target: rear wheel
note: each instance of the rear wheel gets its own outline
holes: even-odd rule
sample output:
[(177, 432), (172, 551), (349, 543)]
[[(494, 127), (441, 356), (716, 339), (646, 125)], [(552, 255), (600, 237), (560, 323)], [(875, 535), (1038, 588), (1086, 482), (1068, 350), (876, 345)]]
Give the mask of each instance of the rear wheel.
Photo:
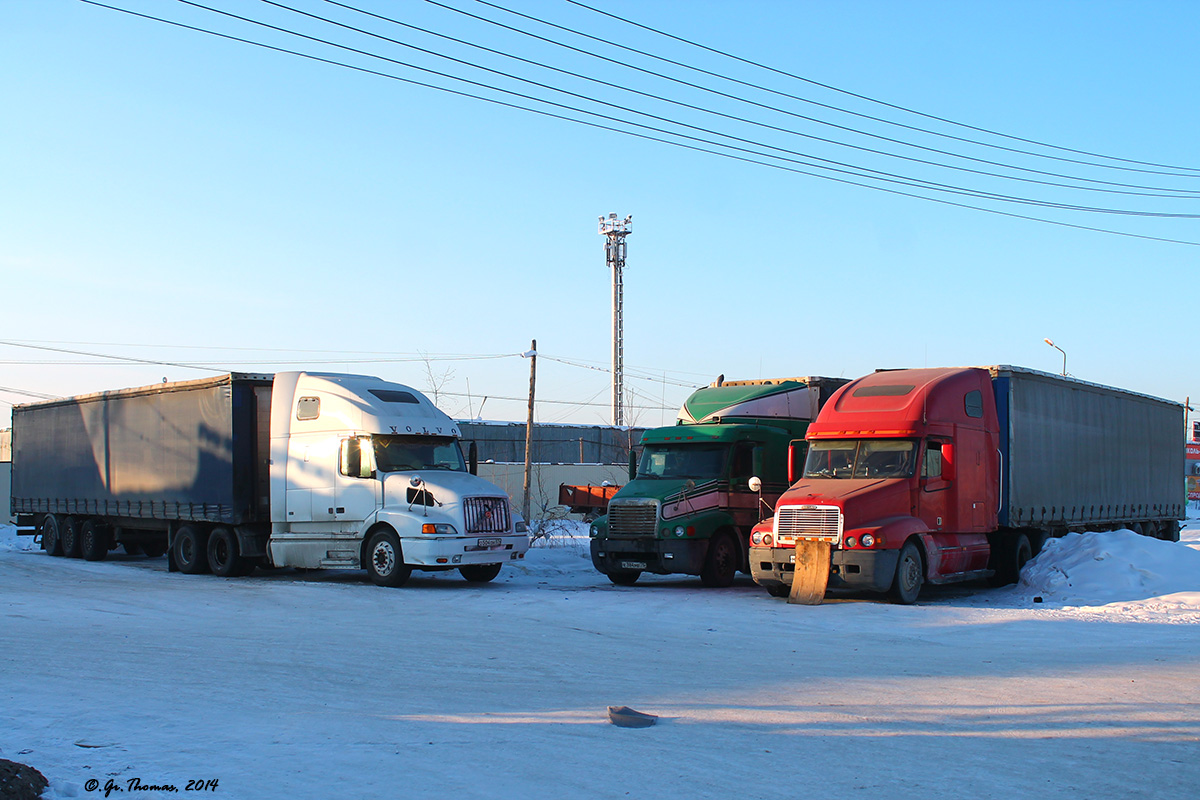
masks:
[(621, 586), (633, 586), (641, 575), (641, 571), (633, 570), (617, 570), (607, 573), (607, 576), (613, 584)]
[(98, 519), (87, 519), (80, 527), (80, 553), (85, 560), (92, 561), (98, 561), (106, 558), (109, 550), (109, 533), (107, 527)]
[(191, 525), (184, 525), (179, 528), (175, 535), (173, 546), (173, 553), (176, 565), (181, 572), (191, 575), (207, 573), (209, 567), (206, 555), (205, 541), (199, 529)]
[(381, 530), (371, 536), (368, 545), (366, 563), (368, 575), (371, 581), (377, 585), (391, 587), (401, 587), (411, 576), (411, 567), (404, 564), (400, 541), (396, 533), (390, 530)]
[(127, 555), (137, 555), (142, 553), (143, 549), (141, 545), (135, 542), (126, 541), (121, 543), (122, 548)]
[(924, 578), (923, 560), (919, 546), (914, 541), (907, 541), (901, 550), (894, 579), (889, 595), (892, 601), (901, 604), (911, 604), (915, 602), (919, 594)]
[(141, 548), (142, 552), (149, 558), (160, 558), (166, 551), (166, 547), (161, 543), (157, 541), (153, 542), (146, 542), (142, 543)]
[(720, 533), (711, 540), (701, 573), (701, 579), (704, 586), (714, 588), (722, 588), (730, 586), (733, 582), (741, 562), (738, 546), (735, 538), (727, 533)]
[(503, 564), (497, 563), (495, 564), (471, 565), (466, 565), (458, 568), (463, 578), (470, 582), (477, 583), (484, 583), (489, 582), (498, 576)]
[(212, 530), (208, 538), (206, 551), (209, 567), (212, 573), (220, 577), (235, 577), (247, 574), (254, 568), (240, 554), (239, 548), (236, 536), (228, 527), (218, 526)]
[(74, 558), (78, 558), (80, 554), (80, 520), (73, 517), (68, 517), (62, 522), (61, 533), (61, 544), (62, 554), (67, 557)]
[(43, 518), (41, 525), (42, 547), (49, 555), (58, 556), (63, 555), (61, 536), (60, 520), (54, 514), (48, 514)]

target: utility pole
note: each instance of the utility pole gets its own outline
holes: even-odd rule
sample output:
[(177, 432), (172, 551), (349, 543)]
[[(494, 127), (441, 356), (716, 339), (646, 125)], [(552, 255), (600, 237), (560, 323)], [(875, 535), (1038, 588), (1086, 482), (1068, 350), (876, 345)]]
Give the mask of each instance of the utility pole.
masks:
[(624, 426), (623, 399), (623, 272), (626, 258), (626, 236), (632, 232), (632, 215), (628, 215), (623, 221), (619, 220), (616, 213), (610, 213), (608, 217), (599, 217), (599, 233), (606, 237), (605, 249), (607, 265), (612, 268), (613, 279), (612, 290), (612, 312), (613, 328), (612, 351), (612, 425)]
[(530, 522), (531, 457), (536, 375), (536, 338), (531, 343), (531, 349), (522, 355), (531, 359), (529, 398), (528, 396), (527, 426), (526, 430), (523, 501), (523, 516), (527, 526)]

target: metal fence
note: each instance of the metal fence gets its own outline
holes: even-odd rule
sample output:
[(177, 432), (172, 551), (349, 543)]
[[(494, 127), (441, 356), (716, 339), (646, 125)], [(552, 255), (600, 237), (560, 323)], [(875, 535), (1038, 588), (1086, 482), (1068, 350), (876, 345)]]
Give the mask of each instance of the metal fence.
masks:
[[(630, 450), (638, 446), (645, 428), (549, 424), (533, 426), (531, 461), (542, 464), (627, 464)], [(458, 421), (465, 449), (473, 440), (477, 445), (479, 462), (523, 463), (525, 459), (526, 426), (522, 423), (494, 423)]]

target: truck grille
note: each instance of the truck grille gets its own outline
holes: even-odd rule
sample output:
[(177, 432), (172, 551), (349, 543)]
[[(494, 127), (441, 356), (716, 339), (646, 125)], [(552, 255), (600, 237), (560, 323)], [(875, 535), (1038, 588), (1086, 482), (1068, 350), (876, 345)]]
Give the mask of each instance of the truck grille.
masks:
[(470, 497), (464, 499), (463, 504), (466, 528), (467, 534), (484, 533), (501, 533), (509, 531), (511, 527), (510, 522), (508, 499), (495, 497)]
[(620, 501), (616, 500), (610, 502), (608, 509), (609, 534), (619, 536), (655, 536), (658, 514), (658, 502), (653, 500)]
[(840, 543), (842, 528), (842, 516), (839, 508), (831, 506), (783, 506), (778, 509), (775, 519), (774, 529), (777, 544), (794, 544), (797, 539), (816, 539), (827, 540), (835, 544)]

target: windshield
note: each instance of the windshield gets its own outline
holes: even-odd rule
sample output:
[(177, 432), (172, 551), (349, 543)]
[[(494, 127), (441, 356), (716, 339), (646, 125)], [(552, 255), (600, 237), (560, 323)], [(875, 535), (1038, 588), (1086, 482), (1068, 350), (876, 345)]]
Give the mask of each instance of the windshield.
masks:
[(462, 472), (467, 470), (456, 437), (388, 435), (374, 435), (373, 439), (376, 468), (382, 472), (439, 469)]
[(896, 478), (912, 476), (915, 463), (916, 442), (912, 440), (874, 439), (862, 440), (810, 441), (803, 477), (844, 479), (857, 478)]
[(638, 478), (686, 478), (695, 480), (719, 478), (723, 476), (729, 446), (722, 444), (681, 444), (659, 445), (651, 444), (644, 447), (637, 474)]

